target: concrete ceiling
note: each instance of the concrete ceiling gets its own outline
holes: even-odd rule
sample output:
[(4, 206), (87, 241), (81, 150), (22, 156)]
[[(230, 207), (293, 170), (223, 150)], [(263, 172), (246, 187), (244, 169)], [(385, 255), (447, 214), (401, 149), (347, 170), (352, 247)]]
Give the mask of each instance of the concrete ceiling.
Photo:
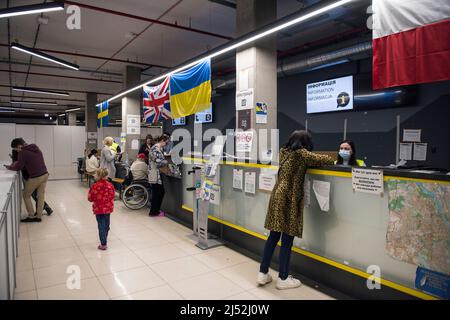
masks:
[[(0, 106), (9, 106), (9, 100), (31, 100), (54, 101), (58, 102), (59, 107), (34, 107), (40, 111), (55, 114), (60, 111), (76, 107), (84, 107), (85, 92), (97, 92), (99, 101), (122, 89), (122, 72), (127, 64), (133, 64), (143, 69), (142, 79), (148, 78), (184, 61), (222, 44), (235, 37), (235, 8), (212, 1), (200, 0), (74, 0), (81, 6), (81, 30), (69, 30), (66, 26), (66, 21), (69, 16), (65, 11), (61, 11), (43, 14), (48, 18), (48, 24), (39, 24), (37, 15), (18, 16), (8, 19), (0, 19)], [(291, 50), (313, 41), (351, 30), (358, 26), (365, 24), (365, 6), (359, 5), (352, 8), (342, 8), (319, 20), (304, 26), (289, 30), (278, 35), (278, 51)], [(79, 65), (80, 71), (70, 70), (14, 50), (9, 49), (8, 44), (15, 41), (23, 45), (40, 49), (47, 53)], [(284, 17), (320, 0), (279, 0), (278, 5), (278, 17)], [(70, 97), (57, 97), (11, 91), (10, 85), (15, 86), (45, 88), (70, 92)], [(1, 0), (0, 8), (13, 7), (44, 2), (43, 0)], [(213, 73), (234, 68), (234, 59), (232, 57), (213, 64)], [(155, 19), (165, 24), (152, 23), (144, 19)], [(25, 114), (21, 111), (20, 115), (31, 115), (37, 112)]]

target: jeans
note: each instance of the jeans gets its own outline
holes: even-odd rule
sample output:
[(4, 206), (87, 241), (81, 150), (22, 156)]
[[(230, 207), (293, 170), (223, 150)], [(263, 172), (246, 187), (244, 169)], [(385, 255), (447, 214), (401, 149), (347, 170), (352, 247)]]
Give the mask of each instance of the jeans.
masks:
[(154, 216), (158, 215), (160, 210), (163, 199), (165, 193), (164, 186), (161, 184), (153, 184), (151, 185), (152, 195), (151, 206), (150, 215)]
[(265, 244), (262, 262), (260, 266), (260, 272), (267, 273), (269, 269), (271, 260), (275, 249), (281, 235), (282, 243), (279, 255), (279, 278), (284, 280), (288, 277), (289, 271), (289, 267), (291, 252), (294, 236), (279, 232), (270, 231), (270, 234)]
[(96, 219), (98, 224), (99, 234), (101, 245), (107, 245), (107, 239), (108, 233), (110, 229), (110, 214), (96, 214)]

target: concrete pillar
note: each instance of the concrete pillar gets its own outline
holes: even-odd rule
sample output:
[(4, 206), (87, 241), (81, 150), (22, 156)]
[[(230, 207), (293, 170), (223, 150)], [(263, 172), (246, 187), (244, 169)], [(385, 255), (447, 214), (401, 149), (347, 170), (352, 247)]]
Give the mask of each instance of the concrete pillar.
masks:
[[(236, 111), (237, 128), (240, 128), (239, 119), (241, 117), (246, 118), (250, 112), (250, 129), (255, 129), (257, 134), (260, 133), (254, 141), (252, 148), (251, 158), (261, 160), (261, 153), (271, 149), (277, 155), (278, 143), (278, 135), (271, 137), (271, 129), (277, 129), (277, 62), (276, 39), (275, 35), (266, 39), (252, 43), (245, 47), (238, 50), (236, 56), (236, 92), (253, 88), (254, 96), (252, 109), (241, 112)], [(237, 27), (238, 35), (242, 35), (255, 30), (277, 19), (277, 7), (276, 0), (237, 0)], [(255, 107), (256, 103), (266, 103), (268, 109), (267, 120), (267, 124), (257, 124)], [(256, 142), (261, 139), (267, 139), (267, 146), (259, 148)], [(267, 135), (260, 131), (260, 129), (266, 129)]]
[(66, 115), (64, 116), (57, 116), (57, 125), (65, 125), (65, 119)]
[[(135, 134), (131, 134), (128, 127), (128, 123), (127, 119), (129, 115), (139, 116), (139, 127), (141, 120), (141, 91), (137, 90), (138, 91), (133, 92), (122, 98), (122, 130), (121, 132), (126, 134), (126, 144), (120, 143), (120, 144), (125, 154), (122, 158), (124, 160), (128, 157), (129, 161), (135, 160), (138, 153), (138, 149), (133, 149), (132, 146), (133, 140), (139, 140), (140, 136), (140, 130)], [(141, 80), (141, 69), (137, 67), (131, 66), (127, 66), (125, 70), (124, 77), (124, 88), (128, 88), (137, 85)]]
[(67, 113), (68, 121), (68, 125), (71, 126), (76, 126), (76, 113), (74, 112), (69, 112)]
[(98, 147), (98, 142), (97, 118), (97, 93), (87, 92), (85, 99), (85, 120), (86, 142), (86, 150), (91, 150)]

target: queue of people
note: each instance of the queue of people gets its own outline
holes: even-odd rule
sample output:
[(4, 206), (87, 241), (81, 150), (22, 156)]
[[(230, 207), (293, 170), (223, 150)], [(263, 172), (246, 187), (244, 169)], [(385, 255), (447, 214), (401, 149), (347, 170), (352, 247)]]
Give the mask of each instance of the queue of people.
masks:
[[(355, 143), (350, 140), (345, 140), (340, 143), (336, 162), (328, 155), (320, 155), (312, 152), (313, 146), (311, 134), (301, 130), (292, 133), (287, 143), (280, 151), (279, 167), (277, 181), (271, 194), (264, 227), (271, 231), (265, 245), (257, 281), (258, 285), (265, 285), (273, 280), (268, 272), (274, 251), (279, 240), (281, 239), (281, 247), (279, 255), (279, 275), (276, 286), (279, 290), (300, 287), (301, 281), (289, 275), (290, 258), (294, 237), (302, 237), (303, 227), (303, 214), (304, 178), (308, 168), (330, 165), (366, 166), (363, 160), (357, 159)], [(106, 137), (103, 141), (104, 146), (99, 156), (97, 150), (92, 150), (86, 158), (86, 171), (94, 175), (95, 182), (89, 190), (88, 200), (93, 202), (93, 212), (96, 216), (99, 232), (100, 244), (98, 249), (107, 250), (107, 238), (110, 225), (110, 215), (113, 211), (114, 205), (114, 188), (110, 181), (116, 176), (115, 160), (120, 147), (114, 145), (113, 137)], [(25, 184), (23, 196), (28, 215), (22, 222), (41, 222), (44, 207), (49, 215), (54, 211), (45, 203), (45, 189), (49, 174), (41, 150), (34, 144), (28, 144), (21, 138), (16, 138), (11, 143), (13, 164), (4, 166), (9, 170), (22, 171)], [(131, 172), (134, 180), (147, 180), (151, 187), (152, 200), (149, 216), (164, 216), (161, 207), (165, 192), (162, 175), (170, 172), (166, 156), (170, 149), (170, 134), (165, 133), (155, 139), (149, 134), (141, 147), (137, 158), (131, 166)], [(36, 211), (32, 205), (31, 200), (32, 196), (36, 202)]]

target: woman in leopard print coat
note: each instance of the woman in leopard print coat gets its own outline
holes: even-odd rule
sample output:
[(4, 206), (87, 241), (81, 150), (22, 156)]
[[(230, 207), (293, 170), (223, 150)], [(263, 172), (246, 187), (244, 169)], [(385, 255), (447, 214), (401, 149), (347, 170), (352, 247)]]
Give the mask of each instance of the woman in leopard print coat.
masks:
[[(271, 231), (265, 246), (263, 258), (258, 276), (258, 283), (264, 284), (268, 281), (259, 281), (261, 279), (268, 276), (268, 270), (275, 247), (281, 236), (282, 240), (282, 246), (280, 252), (280, 270), (278, 282), (289, 281), (288, 288), (300, 286), (300, 281), (291, 277), (287, 281), (288, 275), (290, 255), (294, 237), (302, 237), (303, 221), (303, 201), (304, 189), (303, 185), (306, 172), (309, 167), (315, 167), (333, 164), (333, 159), (325, 155), (319, 155), (311, 152), (312, 148), (312, 142), (311, 135), (305, 131), (300, 130), (293, 132), (287, 144), (280, 152), (280, 162), (277, 182), (274, 187), (270, 199), (265, 224), (265, 228)], [(277, 288), (284, 289), (283, 285), (279, 286), (277, 282)]]

